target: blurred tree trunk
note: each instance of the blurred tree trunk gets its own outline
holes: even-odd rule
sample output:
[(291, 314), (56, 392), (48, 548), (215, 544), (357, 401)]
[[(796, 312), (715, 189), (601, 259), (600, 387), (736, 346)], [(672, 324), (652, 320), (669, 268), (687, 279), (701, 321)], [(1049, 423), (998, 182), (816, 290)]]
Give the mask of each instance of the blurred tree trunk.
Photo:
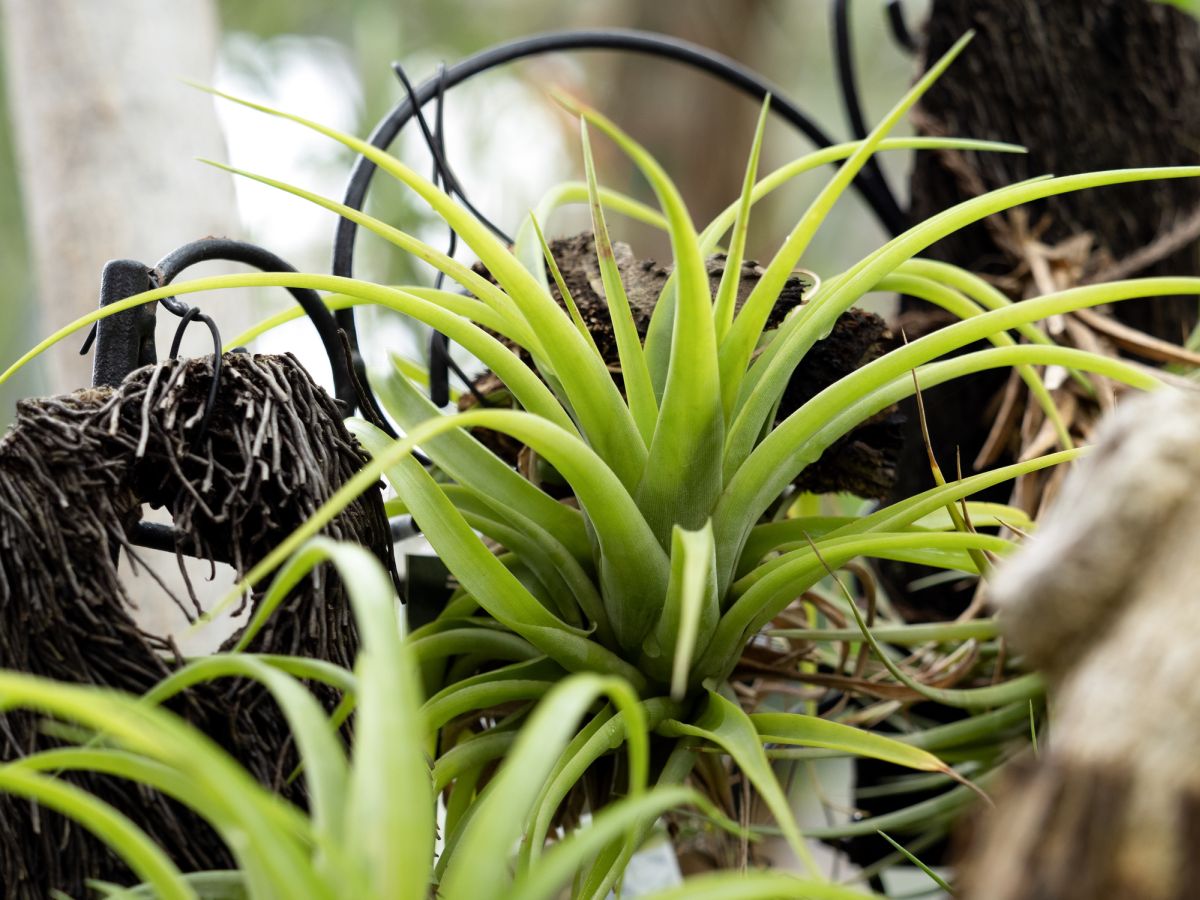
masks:
[[(605, 108), (619, 111), (620, 125), (648, 146), (679, 185), (696, 223), (706, 223), (738, 196), (758, 114), (755, 103), (740, 92), (688, 66), (627, 52), (615, 58), (612, 95), (605, 101)], [(729, 0), (719, 3), (659, 2), (634, 4), (629, 8), (629, 27), (670, 34), (754, 65), (770, 0)], [(632, 243), (639, 256), (670, 259), (666, 238), (656, 230), (638, 224), (626, 232), (633, 236)], [(629, 169), (631, 182), (639, 193), (644, 193), (641, 178)]]
[[(213, 0), (109, 0), (103, 3), (81, 3), (74, 0), (3, 0), (5, 55), (11, 115), (40, 315), (41, 334), (96, 308), (101, 267), (109, 258), (130, 257), (152, 264), (180, 243), (235, 227), (236, 213), (230, 179), (195, 163), (196, 156), (224, 157), (223, 143), (211, 98), (178, 83), (184, 77), (211, 84), (220, 30)], [(53, 393), (90, 384), (91, 361), (76, 354), (82, 335), (51, 351), (48, 385)]]
[[(1115, 168), (1194, 164), (1200, 144), (1200, 29), (1192, 18), (1151, 0), (933, 0), (928, 21), (924, 65), (931, 65), (970, 28), (977, 36), (921, 102), (913, 117), (922, 132), (1011, 141), (1027, 146), (1029, 154), (919, 153), (912, 177), (912, 219), (917, 221), (983, 192), (1047, 173), (1061, 175)], [(1200, 274), (1200, 180), (1173, 179), (1071, 193), (988, 218), (932, 246), (924, 254), (991, 276), (1013, 276), (1007, 290), (1018, 301), (1029, 284), (1023, 243), (1032, 239), (1053, 247), (1088, 233), (1093, 242), (1080, 261), (1082, 278)], [(957, 449), (967, 473), (990, 432), (1006, 373), (995, 371), (928, 390), (926, 400), (931, 436), (943, 466), (952, 465)], [(1118, 320), (1172, 342), (1181, 342), (1196, 321), (1196, 298), (1176, 297), (1127, 302), (1113, 308)], [(912, 408), (897, 497), (933, 485)], [(949, 321), (916, 300), (903, 301), (901, 323), (910, 339)], [(942, 590), (930, 613), (941, 617), (962, 603)]]
[[(0, 16), (0, 271), (5, 275), (0, 281), (0, 312), (6, 327), (0, 331), (0, 359), (10, 361), (20, 356), (34, 340), (35, 311), (28, 302), (31, 278), (28, 262), (29, 258), (11, 133), (2, 49), (2, 16)], [(0, 387), (0, 427), (4, 427), (12, 420), (16, 399), (40, 393), (41, 383), (36, 366), (30, 365)]]
[[(97, 307), (102, 265), (112, 258), (133, 258), (151, 265), (178, 245), (211, 234), (237, 230), (237, 214), (230, 177), (197, 163), (194, 157), (225, 158), (224, 144), (211, 97), (180, 83), (181, 77), (212, 84), (220, 28), (213, 0), (107, 0), (103, 3), (72, 0), (3, 0), (6, 75), (14, 140), (32, 260), (36, 300), (35, 331), (41, 336)], [(129, 573), (129, 594), (139, 600), (139, 623), (153, 633), (166, 634), (182, 627), (181, 618), (159, 584), (166, 583), (178, 597), (187, 593), (174, 556), (143, 551), (143, 563), (157, 574)], [(49, 351), (41, 380), (49, 393), (63, 393), (91, 384), (91, 358), (78, 355), (82, 332)], [(217, 319), (229, 335), (248, 322), (251, 310), (226, 306)], [(184, 344), (184, 354), (213, 352), (205, 329), (192, 328)], [(157, 341), (160, 355), (169, 347), (178, 320), (159, 315)], [(195, 579), (205, 601), (220, 596), (222, 587)]]

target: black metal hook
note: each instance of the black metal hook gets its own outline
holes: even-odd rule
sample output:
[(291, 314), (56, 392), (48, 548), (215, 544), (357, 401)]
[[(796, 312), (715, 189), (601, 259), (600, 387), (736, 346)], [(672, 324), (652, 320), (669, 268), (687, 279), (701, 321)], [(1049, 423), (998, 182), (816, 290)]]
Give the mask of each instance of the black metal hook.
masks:
[[(159, 283), (165, 286), (190, 266), (206, 261), (217, 260), (236, 262), (251, 266), (265, 272), (297, 272), (295, 268), (275, 254), (252, 243), (225, 238), (212, 237), (190, 242), (166, 255), (155, 267)], [(330, 364), (334, 385), (334, 396), (350, 412), (358, 403), (350, 373), (350, 363), (338, 336), (337, 320), (314, 290), (303, 288), (287, 288), (289, 292), (302, 308), (316, 329)], [(163, 299), (163, 305), (177, 315), (183, 315), (189, 307), (175, 297)]]
[(199, 307), (189, 307), (182, 317), (174, 335), (168, 359), (177, 359), (182, 340), (188, 326), (194, 320), (199, 320), (209, 328), (214, 344), (213, 374), (199, 427), (192, 437), (192, 449), (198, 448), (205, 434), (216, 403), (223, 366), (223, 354), (221, 337), (217, 325), (213, 319), (200, 311)]
[[(85, 341), (81, 355), (95, 343), (92, 386), (117, 385), (134, 369), (157, 362), (154, 331), (156, 316), (156, 303), (152, 302), (97, 321)], [(125, 298), (153, 289), (154, 284), (149, 267), (135, 260), (112, 260), (105, 264), (101, 277), (100, 296), (101, 309)]]
[[(267, 272), (297, 272), (295, 268), (273, 253), (251, 243), (224, 238), (209, 237), (185, 244), (163, 257), (152, 270), (137, 261), (114, 261), (106, 265), (102, 281), (101, 306), (170, 283), (187, 268), (204, 261), (219, 260), (243, 263)], [(316, 327), (331, 366), (335, 397), (350, 412), (358, 403), (351, 376), (349, 359), (338, 337), (338, 322), (314, 290), (301, 288), (287, 288)], [(116, 384), (133, 369), (132, 359), (139, 358), (138, 366), (156, 362), (153, 347), (154, 303), (141, 306), (141, 330), (149, 329), (149, 337), (142, 336), (142, 345), (149, 348), (148, 358), (143, 348), (130, 357), (126, 346), (97, 346), (92, 384)], [(94, 324), (80, 349), (81, 356), (87, 353), (104, 329), (117, 327), (108, 319)], [(184, 318), (193, 307), (172, 296), (161, 299), (161, 304), (174, 315)], [(112, 318), (132, 322), (123, 314)], [(219, 342), (215, 354), (220, 357)]]
[[(209, 259), (228, 259), (249, 263), (269, 271), (295, 271), (278, 257), (254, 245), (220, 239), (206, 239), (188, 244), (167, 255), (154, 269), (134, 260), (113, 260), (105, 265), (101, 280), (100, 303), (102, 307), (166, 284), (192, 264)], [(120, 384), (133, 370), (157, 362), (154, 331), (157, 300), (99, 320), (85, 347), (95, 346), (93, 386)], [(185, 330), (192, 321), (200, 320), (208, 327), (214, 343), (213, 375), (199, 427), (192, 439), (194, 448), (206, 433), (215, 407), (224, 366), (220, 331), (212, 318), (175, 297), (163, 298), (162, 305), (180, 318), (168, 356), (177, 359)], [(137, 546), (174, 553), (182, 545), (177, 530), (170, 525), (141, 521), (132, 525), (128, 540)], [(334, 346), (339, 347), (344, 335), (337, 331), (331, 314), (314, 291), (292, 291), (321, 330), (333, 333)], [(389, 521), (393, 539), (399, 540), (420, 532), (408, 515)], [(349, 354), (344, 347), (330, 355), (336, 378), (353, 379), (352, 371), (346, 363)], [(426, 466), (430, 462), (418, 453), (417, 458)], [(314, 301), (320, 311), (313, 317)], [(389, 567), (396, 578), (394, 562)]]
[[(853, 137), (858, 141), (867, 138), (868, 131), (862, 110), (853, 61), (849, 0), (833, 0), (832, 18), (836, 67), (839, 86), (844, 108)], [(893, 207), (900, 209), (876, 159), (873, 155), (863, 166), (863, 173), (871, 172), (873, 178), (887, 194)]]

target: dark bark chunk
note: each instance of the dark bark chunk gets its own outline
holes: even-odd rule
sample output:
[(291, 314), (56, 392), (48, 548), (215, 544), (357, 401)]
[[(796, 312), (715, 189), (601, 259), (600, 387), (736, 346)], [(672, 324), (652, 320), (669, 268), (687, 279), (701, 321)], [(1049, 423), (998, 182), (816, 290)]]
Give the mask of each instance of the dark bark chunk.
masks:
[[(833, 445), (795, 481), (798, 489), (820, 493), (845, 491), (869, 498), (885, 497), (894, 482), (900, 441), (900, 418), (894, 407), (877, 415)], [(783, 397), (777, 420), (781, 420), (828, 386), (890, 349), (895, 340), (880, 317), (854, 308), (841, 316), (830, 335), (812, 348), (794, 372)], [(568, 289), (616, 382), (621, 385), (617, 347), (608, 314), (592, 233), (552, 241), (551, 250)], [(613, 247), (639, 335), (644, 339), (655, 305), (671, 271), (651, 260), (637, 260), (628, 246), (617, 242)], [(811, 282), (799, 273), (790, 278), (775, 303), (766, 327), (776, 329), (790, 311), (801, 304)], [(513, 440), (477, 429), (476, 436), (515, 466), (520, 448)], [(764, 271), (755, 261), (744, 261), (735, 305), (740, 309)], [(708, 270), (714, 294), (724, 272), (725, 256), (717, 255), (708, 260)], [(495, 376), (488, 372), (475, 381), (475, 388), (485, 396), (503, 387)], [(465, 393), (459, 403), (464, 409), (477, 403), (474, 397)], [(565, 308), (556, 288), (552, 286), (552, 295)]]

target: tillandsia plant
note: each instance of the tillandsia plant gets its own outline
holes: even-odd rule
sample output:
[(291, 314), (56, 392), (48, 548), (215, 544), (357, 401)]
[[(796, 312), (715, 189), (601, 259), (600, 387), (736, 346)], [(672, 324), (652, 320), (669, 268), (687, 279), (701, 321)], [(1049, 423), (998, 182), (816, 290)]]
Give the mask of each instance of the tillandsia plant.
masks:
[[(276, 604), (318, 564), (332, 563), (345, 583), (364, 641), (352, 672), (320, 660), (247, 653), (218, 654), (188, 663), (143, 698), (91, 686), (71, 685), (19, 673), (0, 672), (0, 710), (23, 708), (47, 714), (75, 745), (40, 752), (0, 765), (0, 787), (72, 818), (106, 842), (143, 882), (134, 888), (96, 881), (88, 885), (105, 898), (180, 900), (254, 898), (420, 900), (430, 896), (438, 821), (429, 766), (422, 749), (425, 732), (416, 659), (397, 616), (390, 578), (373, 555), (359, 546), (317, 538), (280, 571), (267, 596)], [(264, 787), (208, 737), (158, 705), (196, 684), (234, 678), (262, 683), (285, 714), (297, 744), (310, 807), (307, 814)], [(528, 801), (527, 772), (548, 771), (569, 742), (575, 721), (603, 696), (637, 719), (640, 702), (623, 680), (581, 673), (564, 680), (538, 704), (476, 818), (493, 823), (507, 816), (508, 807)], [(147, 833), (106, 803), (55, 776), (77, 770), (98, 772), (142, 784), (194, 809), (229, 846), (238, 867), (228, 871), (182, 873)], [(640, 790), (598, 815), (587, 832), (560, 844), (494, 896), (552, 900), (599, 849), (674, 807), (690, 803), (722, 822), (722, 815), (701, 793), (679, 786)], [(466, 838), (459, 866), (450, 865), (436, 892), (447, 899), (477, 897), (474, 873), (507, 865), (506, 833), (477, 830)], [(853, 900), (862, 893), (765, 872), (740, 882), (746, 896), (801, 896)], [(689, 881), (687, 897), (728, 896), (729, 879), (711, 875)], [(629, 731), (630, 766), (646, 774), (649, 734), (641, 727)], [(330, 717), (303, 682), (333, 686), (346, 700)], [(354, 711), (354, 752), (348, 757), (337, 728)]]
[[(489, 278), (385, 222), (294, 186), (242, 172), (353, 220), (455, 280), (469, 295), (415, 286), (395, 287), (330, 276), (288, 273), (203, 278), (138, 295), (85, 317), (48, 338), (25, 358), (97, 319), (164, 296), (238, 286), (278, 285), (323, 290), (331, 307), (376, 303), (426, 323), (474, 354), (505, 386), (512, 406), (445, 414), (427, 400), (407, 360), (376, 376), (373, 387), (405, 435), (396, 441), (365, 420), (351, 426), (375, 460), (246, 577), (255, 584), (299, 553), (345, 504), (386, 476), (395, 493), (390, 510), (410, 512), (459, 585), (437, 619), (377, 652), (406, 654), (418, 665), (427, 699), (416, 716), (432, 770), (413, 759), (412, 730), (373, 735), (363, 690), (356, 737), (370, 752), (402, 756), (373, 798), (397, 817), (386, 832), (367, 836), (348, 807), (338, 826), (376, 847), (432, 820), (427, 778), (445, 801), (444, 845), (433, 873), (444, 897), (542, 896), (528, 887), (555, 861), (578, 897), (604, 898), (662, 810), (699, 799), (678, 787), (690, 779), (708, 794), (706, 814), (673, 820), (697, 833), (732, 811), (747, 825), (755, 795), (776, 821), (749, 831), (781, 834), (812, 880), (823, 878), (770, 759), (834, 753), (870, 757), (926, 773), (895, 788), (896, 793), (968, 777), (982, 784), (1004, 756), (1001, 741), (1030, 722), (1042, 690), (1036, 674), (1013, 674), (988, 620), (917, 627), (869, 619), (835, 573), (866, 557), (918, 562), (978, 579), (1015, 541), (979, 528), (1030, 526), (1020, 509), (968, 501), (981, 489), (1079, 457), (1037, 367), (1064, 366), (1085, 386), (1091, 374), (1144, 390), (1162, 386), (1156, 375), (1118, 360), (1054, 344), (1035, 324), (1048, 316), (1128, 299), (1200, 293), (1200, 279), (1153, 278), (1074, 288), (1013, 305), (986, 281), (952, 266), (918, 259), (923, 249), (956, 230), (1019, 204), (1070, 191), (1159, 178), (1196, 177), (1200, 167), (1129, 170), (1035, 179), (974, 198), (916, 225), (841, 273), (827, 274), (785, 319), (767, 327), (782, 291), (838, 198), (875, 152), (904, 148), (1020, 152), (1016, 146), (960, 139), (888, 139), (887, 134), (965, 46), (969, 35), (928, 72), (865, 140), (819, 150), (759, 179), (760, 120), (739, 199), (699, 232), (668, 175), (647, 151), (606, 117), (566, 97), (561, 103), (580, 120), (587, 179), (552, 191), (508, 247), (464, 207), (400, 161), (363, 141), (295, 115), (237, 101), (322, 133), (369, 159), (420, 196), (477, 255)], [(790, 486), (845, 434), (919, 389), (998, 366), (1016, 368), (1058, 436), (1058, 452), (952, 481), (866, 515), (831, 514)], [(781, 398), (793, 370), (867, 293), (904, 292), (940, 305), (963, 321), (883, 354), (781, 416)], [(540, 228), (559, 204), (587, 200), (622, 382), (618, 385), (554, 263)], [(779, 247), (743, 303), (737, 297), (751, 211), (756, 201), (803, 172), (840, 160), (841, 166)], [(662, 226), (670, 237), (674, 267), (643, 335), (633, 320), (606, 221), (616, 211)], [(896, 830), (935, 836), (972, 789), (963, 785), (911, 809), (809, 834), (826, 836)], [(646, 176), (662, 208), (655, 210), (598, 185), (588, 142), (595, 131), (614, 141)], [(471, 428), (508, 434), (556, 472), (569, 489), (568, 503), (551, 497), (479, 442)], [(840, 896), (841, 887), (777, 880), (720, 886), (721, 896)], [(815, 683), (875, 699), (865, 704), (839, 703), (823, 718), (803, 686)], [(355, 847), (300, 841), (309, 853), (302, 872), (339, 864)], [(962, 720), (939, 726), (901, 713), (915, 699), (961, 711)], [(725, 275), (713, 291), (705, 259), (725, 241)], [(899, 646), (963, 644), (926, 667), (930, 653), (908, 656)], [(765, 671), (786, 689), (752, 691), (749, 673)], [(433, 846), (424, 838), (403, 851), (428, 863)], [(416, 809), (395, 804), (406, 789), (421, 797)], [(266, 882), (246, 876), (253, 896), (268, 896)], [(995, 346), (942, 359), (984, 339)], [(419, 446), (435, 464), (431, 472), (412, 455)]]

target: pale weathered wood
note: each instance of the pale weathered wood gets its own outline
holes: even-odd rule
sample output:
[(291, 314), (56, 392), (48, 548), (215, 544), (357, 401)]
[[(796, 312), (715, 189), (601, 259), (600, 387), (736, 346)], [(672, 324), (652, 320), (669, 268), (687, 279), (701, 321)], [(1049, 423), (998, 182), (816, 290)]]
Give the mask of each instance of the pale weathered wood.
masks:
[(1010, 780), (995, 812), (987, 817), (963, 873), (970, 900), (1133, 898), (1148, 900), (1194, 897), (1200, 881), (1200, 660), (1195, 635), (1200, 592), (1200, 394), (1170, 389), (1124, 404), (1105, 427), (1097, 448), (1069, 479), (1051, 516), (1026, 549), (999, 573), (993, 592), (1012, 646), (1048, 677), (1051, 721), (1038, 759)]

